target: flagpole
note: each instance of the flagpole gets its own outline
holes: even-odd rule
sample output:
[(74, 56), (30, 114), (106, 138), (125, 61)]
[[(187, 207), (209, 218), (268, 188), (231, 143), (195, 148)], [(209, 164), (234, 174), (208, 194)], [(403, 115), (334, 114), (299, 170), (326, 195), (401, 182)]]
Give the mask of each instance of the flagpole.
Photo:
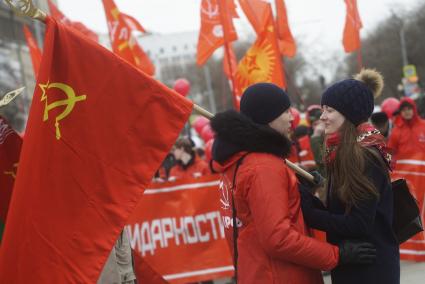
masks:
[[(21, 15), (28, 16), (32, 18), (40, 21), (45, 22), (47, 15), (45, 12), (39, 9), (33, 4), (31, 0), (22, 0), (18, 3), (22, 6), (17, 7), (13, 4), (11, 0), (5, 0), (8, 5), (17, 13)], [(289, 167), (296, 172), (308, 180), (313, 181), (314, 177), (309, 173), (288, 160), (285, 160), (288, 167)], [(214, 116), (213, 114), (198, 105), (194, 104), (193, 109), (201, 115), (209, 119), (213, 118)], [(223, 29), (225, 42), (226, 47), (226, 35), (224, 27)], [(233, 87), (234, 87), (233, 80), (233, 72), (231, 75)], [(218, 2), (220, 11), (221, 4), (220, 0)], [(229, 67), (230, 73), (232, 71), (230, 63)], [(230, 56), (228, 61), (230, 62)], [(222, 17), (222, 13), (220, 12), (220, 13)]]
[(361, 45), (357, 51), (357, 60), (359, 71), (361, 71), (363, 67), (363, 63), (362, 52)]
[(230, 45), (229, 40), (229, 36), (226, 29), (224, 24), (226, 19), (224, 16), (225, 7), (223, 7), (223, 3), (222, 0), (218, 0), (217, 2), (219, 7), (219, 11), (221, 20), (221, 23), (223, 31), (224, 45), (225, 52), (228, 60), (227, 60), (230, 76), (231, 86), (232, 84), (231, 89), (233, 97), (234, 107), (236, 108), (238, 104), (236, 95), (235, 86), (236, 88), (234, 77), (234, 71), (232, 67), (231, 60)]

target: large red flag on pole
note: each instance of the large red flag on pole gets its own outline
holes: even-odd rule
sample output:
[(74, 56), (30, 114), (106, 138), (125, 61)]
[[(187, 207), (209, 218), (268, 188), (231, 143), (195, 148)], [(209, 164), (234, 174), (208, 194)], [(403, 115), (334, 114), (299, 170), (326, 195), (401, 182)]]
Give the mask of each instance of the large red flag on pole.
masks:
[(10, 127), (5, 119), (0, 116), (0, 240), (1, 242), (3, 229), (6, 221), (9, 205), (16, 174), (22, 142), (22, 138)]
[(268, 13), (269, 13), (270, 5), (267, 1), (257, 0), (239, 0), (240, 5), (247, 18), (256, 32), (257, 36), (261, 34), (266, 24)]
[(37, 44), (37, 43), (28, 27), (24, 24), (23, 29), (25, 37), (30, 53), (34, 74), (35, 78), (36, 77), (40, 66), (42, 55), (42, 53)]
[(48, 16), (43, 56), (29, 117), (17, 175), (0, 252), (0, 283), (95, 283), (117, 237), (124, 227), (127, 219), (137, 205), (152, 177), (173, 144), (191, 113), (193, 104), (188, 100), (132, 66), (111, 52)]
[(77, 30), (82, 33), (86, 36), (95, 41), (98, 42), (98, 37), (97, 33), (93, 31), (88, 28), (83, 24), (81, 22), (73, 21), (66, 17), (51, 0), (48, 0), (48, 4), (51, 15), (53, 17), (64, 24), (68, 25), (76, 30)]
[(360, 34), (360, 29), (362, 28), (362, 24), (359, 13), (357, 7), (357, 0), (345, 0), (347, 12), (343, 36), (343, 43), (345, 52), (349, 53), (354, 51), (360, 49), (361, 45)]
[(108, 24), (109, 34), (113, 52), (125, 59), (127, 61), (147, 74), (151, 76), (155, 74), (155, 67), (132, 34), (133, 29), (133, 25), (128, 25), (129, 20), (128, 15), (123, 15), (116, 6), (113, 0), (102, 0)]

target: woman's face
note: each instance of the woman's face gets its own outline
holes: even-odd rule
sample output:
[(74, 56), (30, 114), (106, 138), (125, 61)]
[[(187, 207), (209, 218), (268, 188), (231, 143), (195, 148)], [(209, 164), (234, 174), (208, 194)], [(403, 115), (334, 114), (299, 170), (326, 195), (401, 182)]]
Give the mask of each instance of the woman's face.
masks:
[(338, 131), (341, 127), (345, 121), (345, 118), (341, 113), (334, 109), (328, 106), (324, 105), (322, 114), (320, 118), (324, 123), (325, 127), (325, 135), (332, 134)]
[(293, 118), (292, 114), (289, 108), (278, 117), (276, 119), (269, 123), (269, 126), (277, 131), (282, 135), (288, 136), (289, 133), (291, 128), (291, 122)]

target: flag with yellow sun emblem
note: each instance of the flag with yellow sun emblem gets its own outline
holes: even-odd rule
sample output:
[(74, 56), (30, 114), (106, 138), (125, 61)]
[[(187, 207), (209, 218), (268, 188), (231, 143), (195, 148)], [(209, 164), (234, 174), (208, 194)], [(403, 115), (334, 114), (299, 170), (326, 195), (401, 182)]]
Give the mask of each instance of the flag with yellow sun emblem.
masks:
[(262, 82), (271, 82), (285, 89), (286, 85), (283, 67), (281, 60), (275, 28), (273, 22), (271, 9), (267, 16), (268, 17), (265, 28), (263, 30), (259, 35), (257, 39), (239, 63), (235, 76), (235, 84), (240, 94), (249, 86), (255, 83)]

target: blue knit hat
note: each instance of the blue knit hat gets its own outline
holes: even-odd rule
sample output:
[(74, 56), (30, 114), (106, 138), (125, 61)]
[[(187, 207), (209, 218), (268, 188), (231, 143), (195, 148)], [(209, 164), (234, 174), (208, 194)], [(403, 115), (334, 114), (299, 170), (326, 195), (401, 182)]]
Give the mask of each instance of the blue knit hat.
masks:
[(336, 83), (331, 86), (322, 94), (321, 105), (325, 105), (333, 108), (342, 114), (342, 115), (356, 126), (368, 120), (372, 113), (374, 108), (374, 99), (381, 94), (383, 87), (383, 79), (381, 75), (374, 70), (368, 69), (364, 69), (352, 79), (347, 79)]
[(257, 83), (248, 87), (243, 94), (240, 103), (240, 112), (256, 123), (261, 124), (268, 124), (278, 117), (289, 108), (291, 104), (289, 97), (283, 89), (272, 83)]

